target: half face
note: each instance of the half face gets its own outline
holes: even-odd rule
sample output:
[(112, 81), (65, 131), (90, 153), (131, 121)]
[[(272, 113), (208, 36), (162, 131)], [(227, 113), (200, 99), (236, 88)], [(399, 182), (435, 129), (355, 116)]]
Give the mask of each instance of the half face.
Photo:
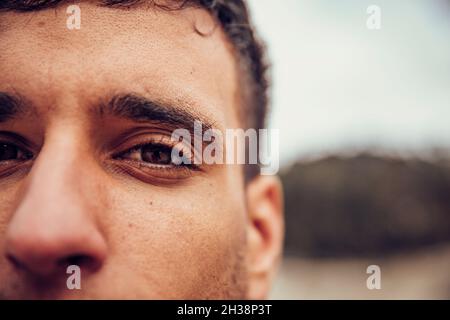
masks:
[[(81, 30), (69, 30), (66, 25), (67, 16), (64, 5), (54, 9), (28, 13), (0, 13), (0, 251), (0, 298), (241, 298), (246, 296), (247, 215), (242, 166), (218, 165), (204, 166), (174, 165), (170, 162), (171, 134), (177, 128), (190, 128), (195, 118), (220, 130), (240, 127), (237, 113), (238, 97), (236, 64), (231, 48), (219, 28), (206, 37), (194, 31), (197, 23), (208, 27), (214, 23), (207, 13), (199, 9), (187, 9), (171, 12), (145, 7), (127, 10), (107, 8), (81, 2), (82, 21)], [(74, 264), (81, 267), (81, 290), (68, 290), (66, 268)]]

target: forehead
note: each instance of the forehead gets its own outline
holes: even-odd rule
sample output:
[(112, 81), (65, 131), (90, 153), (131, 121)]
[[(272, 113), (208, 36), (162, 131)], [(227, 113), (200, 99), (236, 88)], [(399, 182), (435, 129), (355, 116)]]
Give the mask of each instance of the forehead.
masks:
[[(62, 5), (55, 9), (26, 13), (0, 12), (0, 91), (14, 91), (33, 103), (41, 113), (51, 110), (63, 111), (68, 108), (79, 111), (98, 99), (102, 99), (115, 92), (133, 92), (145, 95), (152, 99), (167, 101), (188, 101), (187, 105), (193, 106), (216, 122), (230, 127), (237, 123), (236, 109), (237, 83), (235, 60), (230, 46), (220, 28), (215, 28), (213, 20), (205, 10), (190, 8), (170, 12), (150, 7), (139, 7), (127, 10), (101, 7), (88, 3), (81, 3), (81, 30), (69, 30), (66, 23), (71, 14), (66, 13), (67, 6)], [(196, 28), (207, 30), (206, 36), (196, 32)]]

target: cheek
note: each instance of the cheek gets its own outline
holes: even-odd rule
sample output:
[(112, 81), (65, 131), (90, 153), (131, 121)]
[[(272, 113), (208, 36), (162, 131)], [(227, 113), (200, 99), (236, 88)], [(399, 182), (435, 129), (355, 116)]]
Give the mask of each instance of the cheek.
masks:
[(245, 226), (246, 220), (244, 203), (238, 194), (227, 192), (223, 185), (206, 184), (174, 189), (150, 187), (132, 192), (117, 194), (113, 209), (109, 239), (113, 249), (114, 259), (128, 269), (132, 268), (134, 277), (139, 277), (157, 295), (176, 295), (176, 297), (199, 297), (202, 293), (213, 292), (220, 287), (230, 286), (240, 270), (236, 270), (245, 249)]
[(16, 177), (5, 178), (5, 181), (0, 181), (0, 241), (3, 242), (8, 224), (12, 217), (14, 212), (14, 210), (17, 205), (17, 201), (19, 190), (19, 185), (16, 181)]
[(7, 291), (6, 289), (11, 281), (4, 281), (14, 279), (14, 274), (11, 274), (12, 269), (10, 264), (7, 260), (5, 254), (6, 250), (5, 243), (8, 225), (14, 214), (14, 210), (17, 206), (17, 201), (19, 190), (19, 185), (17, 182), (17, 177), (11, 177), (1, 181), (0, 184), (0, 300), (1, 298), (2, 291)]

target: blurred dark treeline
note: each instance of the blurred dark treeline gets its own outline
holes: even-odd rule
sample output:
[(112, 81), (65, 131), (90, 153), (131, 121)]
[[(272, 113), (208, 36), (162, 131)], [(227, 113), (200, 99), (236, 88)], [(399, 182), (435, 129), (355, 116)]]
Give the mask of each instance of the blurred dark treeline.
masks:
[(373, 155), (369, 153), (364, 153), (354, 156), (329, 156), (315, 161), (299, 162), (280, 173), (285, 191), (286, 227), (285, 254), (289, 256), (332, 257), (356, 257), (385, 256), (396, 253), (414, 250), (421, 247), (450, 242), (450, 163), (449, 158), (432, 160), (406, 159)]

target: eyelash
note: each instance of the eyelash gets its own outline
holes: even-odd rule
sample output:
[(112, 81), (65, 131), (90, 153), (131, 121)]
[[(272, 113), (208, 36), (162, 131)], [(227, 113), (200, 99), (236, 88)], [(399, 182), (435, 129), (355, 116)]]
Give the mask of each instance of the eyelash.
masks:
[(126, 156), (134, 152), (138, 151), (144, 148), (149, 146), (165, 148), (170, 149), (171, 152), (173, 148), (177, 148), (175, 144), (165, 142), (163, 138), (159, 140), (152, 139), (142, 142), (135, 145), (125, 150), (120, 152), (113, 155), (113, 159), (118, 160), (125, 160), (131, 162), (139, 162), (143, 166), (152, 168), (160, 170), (189, 170), (196, 171), (200, 169), (200, 167), (194, 163), (193, 159), (191, 159), (190, 164), (183, 163), (179, 165), (173, 164), (164, 165), (152, 164), (148, 162), (136, 160), (122, 159)]
[(32, 152), (31, 152), (27, 149), (23, 147), (18, 145), (19, 144), (12, 143), (8, 141), (0, 141), (0, 148), (2, 148), (4, 146), (9, 146), (17, 149), (17, 151), (18, 155), (22, 155), (22, 159), (16, 159), (0, 160), (0, 162), (12, 161), (21, 162), (25, 162), (34, 158), (34, 156)]

